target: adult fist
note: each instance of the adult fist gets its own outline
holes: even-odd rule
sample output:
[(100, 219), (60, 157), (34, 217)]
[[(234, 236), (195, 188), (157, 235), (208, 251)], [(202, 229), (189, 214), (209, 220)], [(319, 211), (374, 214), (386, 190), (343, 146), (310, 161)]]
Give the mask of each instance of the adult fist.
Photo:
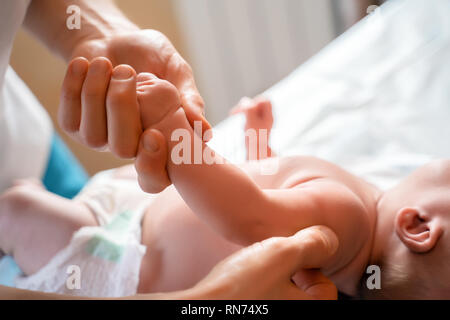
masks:
[[(75, 48), (72, 53), (73, 59), (69, 65), (63, 85), (59, 113), (59, 121), (63, 130), (86, 146), (98, 150), (110, 150), (117, 156), (123, 158), (134, 157), (138, 144), (137, 140), (110, 141), (107, 105), (107, 93), (109, 85), (109, 80), (114, 67), (123, 64), (130, 65), (137, 73), (146, 72), (154, 74), (159, 78), (169, 81), (179, 90), (181, 102), (189, 121), (193, 127), (194, 121), (202, 121), (204, 130), (210, 129), (210, 125), (203, 116), (204, 103), (196, 87), (191, 68), (179, 54), (168, 39), (158, 31), (152, 30), (139, 30), (129, 33), (123, 33), (106, 38), (84, 41)], [(123, 102), (111, 97), (110, 103), (118, 105)], [(128, 106), (122, 105), (123, 109), (127, 110)]]

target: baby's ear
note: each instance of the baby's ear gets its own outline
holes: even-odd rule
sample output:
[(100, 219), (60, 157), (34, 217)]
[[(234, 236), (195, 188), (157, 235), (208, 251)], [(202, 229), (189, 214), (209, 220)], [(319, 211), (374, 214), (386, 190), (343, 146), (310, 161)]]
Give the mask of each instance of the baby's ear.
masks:
[(426, 211), (421, 208), (415, 207), (403, 207), (397, 214), (395, 221), (395, 230), (401, 241), (412, 251), (418, 253), (426, 253), (433, 249), (437, 243), (443, 231), (439, 219), (435, 216), (429, 215)]

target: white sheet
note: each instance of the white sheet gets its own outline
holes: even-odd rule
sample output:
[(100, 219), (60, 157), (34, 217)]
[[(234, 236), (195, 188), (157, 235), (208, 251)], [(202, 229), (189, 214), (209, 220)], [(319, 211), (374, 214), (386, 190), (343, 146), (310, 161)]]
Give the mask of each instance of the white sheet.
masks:
[[(272, 145), (275, 151), (282, 156), (297, 154), (313, 155), (337, 163), (350, 171), (363, 177), (382, 188), (388, 188), (416, 168), (434, 158), (450, 158), (450, 18), (450, 2), (446, 0), (398, 0), (387, 3), (332, 43), (307, 63), (265, 93), (273, 101), (275, 121)], [(242, 161), (245, 155), (242, 116), (235, 116), (218, 125), (211, 145), (230, 160)]]

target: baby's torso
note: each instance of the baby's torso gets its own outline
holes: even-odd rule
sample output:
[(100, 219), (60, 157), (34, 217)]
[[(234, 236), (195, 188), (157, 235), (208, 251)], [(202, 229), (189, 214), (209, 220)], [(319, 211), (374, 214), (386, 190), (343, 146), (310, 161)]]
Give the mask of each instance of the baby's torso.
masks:
[[(219, 262), (242, 247), (226, 240), (219, 234), (195, 215), (185, 203), (174, 187), (171, 186), (157, 196), (148, 207), (142, 221), (142, 243), (147, 246), (147, 252), (142, 261), (140, 279), (139, 292), (164, 292), (183, 289), (191, 287), (199, 281)], [(320, 179), (333, 179), (342, 183), (352, 190), (365, 202), (370, 206), (371, 188), (358, 178), (349, 174), (330, 163), (309, 157), (295, 157), (280, 159), (268, 159), (261, 162), (244, 163), (241, 167), (262, 189), (276, 189), (289, 188), (303, 182), (313, 183)], [(343, 265), (337, 266), (328, 274), (341, 290), (351, 294), (361, 272), (361, 261), (366, 259), (370, 248), (363, 248), (357, 256)], [(274, 174), (266, 175), (268, 166), (278, 166), (278, 170)]]

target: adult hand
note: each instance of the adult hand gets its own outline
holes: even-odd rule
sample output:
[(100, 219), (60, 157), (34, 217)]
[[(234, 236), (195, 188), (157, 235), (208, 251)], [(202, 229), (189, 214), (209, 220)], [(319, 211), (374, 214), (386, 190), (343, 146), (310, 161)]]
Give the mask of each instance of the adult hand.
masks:
[[(275, 299), (299, 299), (303, 300), (318, 299), (337, 299), (337, 290), (334, 284), (315, 268), (322, 267), (338, 248), (338, 240), (336, 236), (329, 228), (322, 226), (315, 226), (303, 230), (290, 237), (271, 238), (240, 250), (217, 265), (205, 278), (192, 288), (182, 291), (168, 293), (142, 294), (126, 297), (125, 299), (204, 299), (218, 300), (222, 299), (233, 300), (256, 299), (264, 300)], [(0, 299), (89, 299), (86, 297), (80, 297), (22, 290), (0, 286)], [(290, 280), (295, 277), (295, 284)]]
[[(46, 45), (48, 49), (70, 63), (68, 68), (63, 86), (59, 114), (59, 122), (63, 130), (84, 145), (97, 150), (109, 150), (118, 157), (131, 158), (135, 156), (139, 138), (139, 127), (128, 131), (118, 124), (124, 115), (130, 126), (138, 117), (135, 106), (130, 107), (119, 99), (111, 98), (111, 104), (108, 111), (106, 105), (106, 95), (113, 67), (122, 64), (129, 64), (138, 72), (149, 72), (173, 83), (180, 92), (183, 107), (191, 124), (197, 120), (202, 121), (204, 130), (210, 129), (209, 125), (202, 115), (203, 109), (203, 101), (197, 90), (190, 67), (164, 35), (154, 30), (141, 30), (125, 16), (112, 0), (41, 0), (30, 2), (24, 22), (25, 28)], [(64, 14), (72, 6), (79, 8), (80, 28), (67, 28), (68, 16)], [(165, 166), (165, 161), (155, 158), (150, 165), (160, 168)], [(159, 191), (165, 188), (170, 181), (158, 186)], [(122, 67), (121, 77), (126, 76)], [(122, 87), (127, 88), (129, 81)]]
[[(195, 298), (207, 299), (337, 299), (337, 290), (334, 284), (318, 270), (312, 268), (318, 268), (326, 263), (329, 258), (335, 253), (338, 247), (338, 240), (336, 236), (329, 228), (322, 226), (315, 226), (300, 231), (292, 237), (284, 238), (271, 238), (243, 249), (237, 252), (220, 263), (211, 271), (209, 275), (196, 285), (192, 290), (198, 294)], [(295, 284), (290, 280), (295, 276)]]
[[(126, 101), (114, 101), (114, 96), (108, 103), (117, 107), (107, 109), (107, 92), (112, 73), (114, 79), (115, 71), (114, 66), (121, 64), (127, 64), (131, 66), (138, 72), (149, 72), (174, 84), (179, 91), (183, 107), (192, 126), (195, 121), (202, 121), (204, 130), (210, 129), (210, 125), (203, 116), (204, 103), (196, 87), (191, 68), (164, 35), (154, 30), (137, 30), (127, 33), (122, 33), (104, 38), (87, 40), (80, 43), (72, 51), (73, 60), (69, 64), (63, 85), (59, 113), (59, 122), (63, 130), (86, 146), (98, 150), (110, 150), (117, 156), (123, 158), (131, 158), (135, 156), (140, 136), (132, 133), (127, 139), (108, 139), (119, 135), (126, 130), (122, 130), (112, 123), (125, 114), (130, 118), (138, 118), (138, 110), (134, 108), (128, 108)], [(117, 80), (125, 80), (136, 75), (117, 73)], [(154, 158), (154, 166), (161, 167), (162, 161)], [(120, 131), (116, 134), (111, 134), (110, 130)]]

